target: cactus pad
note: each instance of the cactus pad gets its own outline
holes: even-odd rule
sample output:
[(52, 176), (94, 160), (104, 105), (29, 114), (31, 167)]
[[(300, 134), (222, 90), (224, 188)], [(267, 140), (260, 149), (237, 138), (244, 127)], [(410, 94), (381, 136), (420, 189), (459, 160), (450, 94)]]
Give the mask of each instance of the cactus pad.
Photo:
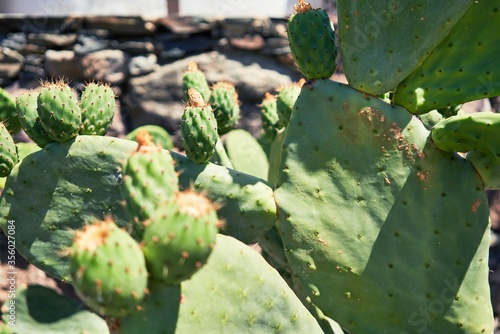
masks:
[(406, 0), (398, 1), (343, 0), (338, 2), (339, 36), (344, 72), (349, 83), (353, 88), (375, 95), (380, 95), (394, 88), (419, 66), (438, 44), (442, 41), (465, 12), (473, 1), (467, 0), (421, 1)]
[(6, 126), (10, 133), (15, 134), (21, 129), (21, 125), (18, 118), (16, 109), (16, 105), (15, 100), (9, 92), (0, 87), (0, 122), (3, 122)]
[(147, 271), (143, 254), (138, 244), (127, 232), (117, 227), (109, 216), (105, 221), (93, 222), (76, 232), (75, 238), (69, 252), (70, 269), (72, 278), (72, 284), (83, 301), (95, 311), (105, 316), (123, 316), (131, 312), (144, 297), (147, 287)]
[(314, 304), (351, 333), (456, 333), (492, 333), (493, 321), (488, 282), (488, 257), (489, 243), (488, 206), (482, 182), (472, 165), (456, 154), (436, 149), (428, 139), (429, 133), (418, 119), (400, 107), (394, 107), (342, 84), (324, 80), (320, 80), (305, 85), (297, 101), (284, 138), (281, 162), (281, 172), (275, 194), (280, 211), (280, 222), (285, 250), (291, 267)]
[(261, 117), (263, 132), (266, 138), (272, 141), (275, 137), (278, 130), (277, 125), (278, 127), (279, 115), (277, 109), (277, 104), (276, 100), (277, 100), (276, 96), (267, 92), (260, 106), (261, 112)]
[(103, 84), (89, 83), (81, 94), (80, 103), (82, 121), (82, 125), (79, 134), (86, 135), (105, 135), (112, 123), (115, 111), (115, 95), (111, 87)]
[(228, 155), (234, 169), (244, 173), (252, 175), (265, 180), (267, 179), (269, 168), (269, 163), (266, 155), (260, 144), (257, 141), (250, 133), (242, 129), (237, 129), (229, 132), (227, 135), (225, 144)]
[(47, 132), (43, 128), (39, 118), (37, 108), (38, 92), (27, 92), (17, 97), (16, 102), (16, 107), (19, 120), (23, 130), (39, 147), (43, 148), (47, 144), (55, 140), (48, 136)]
[(4, 177), (8, 175), (17, 163), (19, 159), (17, 149), (13, 139), (7, 128), (3, 122), (0, 122), (0, 177)]
[(190, 98), (189, 93), (188, 94), (189, 89), (195, 89), (201, 94), (204, 101), (206, 102), (210, 101), (211, 94), (211, 90), (207, 81), (204, 73), (200, 71), (197, 64), (193, 62), (188, 64), (188, 68), (183, 77), (183, 85), (184, 97), (187, 102)]
[[(491, 97), (500, 95), (500, 60), (498, 49), (498, 33), (500, 29), (500, 7), (497, 1), (473, 0), (471, 6), (446, 37), (432, 52), (419, 67), (397, 86), (393, 103), (406, 107), (411, 113), (420, 114), (435, 109), (453, 106), (469, 101)], [(448, 15), (450, 8), (446, 9)]]
[(174, 144), (172, 138), (168, 132), (162, 127), (154, 125), (143, 125), (133, 130), (125, 136), (126, 139), (136, 141), (136, 137), (139, 131), (146, 130), (151, 136), (154, 144), (161, 146), (163, 149), (170, 150), (174, 147)]
[(238, 95), (233, 84), (226, 82), (218, 82), (212, 86), (212, 92), (210, 100), (217, 122), (217, 130), (219, 135), (223, 135), (233, 129), (237, 122), (240, 113), (240, 109)]

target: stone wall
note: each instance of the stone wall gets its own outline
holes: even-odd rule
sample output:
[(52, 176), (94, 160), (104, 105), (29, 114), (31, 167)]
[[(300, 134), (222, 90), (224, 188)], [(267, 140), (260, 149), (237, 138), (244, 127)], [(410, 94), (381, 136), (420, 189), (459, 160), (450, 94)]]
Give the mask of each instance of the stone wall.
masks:
[(186, 17), (178, 17), (149, 20), (138, 17), (98, 17), (30, 18), (3, 16), (0, 20), (0, 85), (16, 96), (25, 90), (38, 88), (41, 80), (62, 77), (70, 81), (72, 86), (79, 90), (88, 80), (105, 81), (114, 87), (120, 102), (120, 111), (117, 115), (117, 123), (113, 134), (123, 135), (124, 132), (143, 124), (159, 124), (175, 135), (183, 107), (181, 86), (183, 73), (191, 60), (197, 62), (211, 83), (222, 80), (236, 84), (242, 104), (241, 125), (255, 132), (260, 125), (257, 105), (267, 91), (299, 79), (300, 73), (296, 71), (289, 54), (285, 19), (229, 19), (221, 20)]

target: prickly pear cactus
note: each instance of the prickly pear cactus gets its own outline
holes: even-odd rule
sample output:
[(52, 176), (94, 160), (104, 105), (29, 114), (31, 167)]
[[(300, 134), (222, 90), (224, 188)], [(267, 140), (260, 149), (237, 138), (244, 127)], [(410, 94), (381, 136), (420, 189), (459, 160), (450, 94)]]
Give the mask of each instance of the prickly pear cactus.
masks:
[[(452, 0), (416, 2), (412, 0), (384, 1), (356, 0), (358, 1), (339, 0), (337, 4), (339, 27), (339, 36), (343, 67), (347, 80), (353, 88), (375, 95), (379, 95), (393, 89), (420, 65), (433, 50), (448, 34), (473, 2), (472, 0)], [(445, 61), (448, 65), (448, 56)]]
[(173, 140), (170, 134), (162, 127), (154, 125), (143, 125), (133, 130), (126, 135), (125, 139), (136, 141), (136, 136), (140, 131), (145, 130), (151, 135), (153, 143), (160, 146), (164, 149), (171, 150), (174, 146)]
[(12, 95), (2, 88), (0, 86), (0, 122), (3, 122), (6, 126), (10, 133), (15, 134), (21, 129), (21, 125), (17, 116), (15, 100)]
[[(491, 97), (500, 95), (500, 59), (498, 55), (498, 32), (500, 28), (500, 15), (499, 4), (495, 1), (477, 0), (469, 1), (471, 5), (449, 33), (432, 51), (419, 67), (408, 76), (397, 86), (393, 102), (406, 108), (412, 113), (421, 114), (435, 109), (453, 106), (469, 101)], [(442, 2), (432, 2), (432, 6), (449, 6)], [(453, 8), (459, 8), (462, 1), (453, 1)], [(438, 13), (442, 18), (448, 17), (454, 9), (448, 8), (445, 17)], [(468, 54), (463, 55), (466, 49)], [(429, 35), (434, 36), (435, 32)]]
[(223, 135), (233, 129), (237, 122), (240, 113), (240, 109), (238, 95), (233, 84), (226, 82), (218, 82), (213, 85), (210, 100), (217, 123), (217, 130), (219, 135)]
[(295, 102), (301, 92), (301, 88), (305, 81), (303, 79), (298, 82), (294, 83), (284, 86), (278, 88), (278, 93), (276, 102), (277, 112), (279, 116), (279, 121), (277, 127), (282, 128), (286, 127), (290, 118), (293, 108)]
[(120, 229), (109, 216), (105, 221), (93, 222), (77, 232), (69, 253), (70, 270), (72, 278), (72, 284), (83, 301), (94, 310), (102, 315), (111, 316), (123, 316), (131, 312), (143, 298), (147, 289), (147, 271), (143, 254), (137, 242), (125, 231)]
[(429, 138), (429, 133), (418, 119), (400, 107), (394, 107), (342, 84), (325, 80), (318, 80), (304, 85), (285, 133), (281, 161), (281, 170), (275, 195), (280, 211), (280, 222), (285, 251), (291, 267), (313, 303), (351, 333), (492, 333), (493, 323), (488, 282), (488, 257), (489, 243), (488, 206), (482, 181), (470, 163), (454, 153), (445, 152), (435, 148)]
[(199, 92), (194, 89), (189, 89), (189, 101), (185, 107), (182, 118), (181, 131), (182, 143), (186, 152), (187, 157), (195, 163), (205, 163), (209, 161), (214, 154), (216, 142), (219, 138), (217, 131), (217, 122), (210, 105), (205, 103)]
[(78, 135), (81, 124), (81, 111), (76, 94), (64, 81), (52, 82), (48, 82), (43, 84), (38, 96), (38, 114), (42, 126), (50, 138), (59, 142), (64, 142)]
[(0, 122), (0, 177), (4, 177), (10, 174), (10, 173), (13, 168), (17, 163), (19, 159), (17, 149), (13, 139), (8, 129), (3, 122)]
[(115, 102), (115, 94), (110, 86), (103, 84), (89, 83), (86, 86), (80, 97), (80, 103), (82, 122), (81, 128), (78, 134), (87, 135), (105, 135), (107, 131), (111, 126), (114, 116), (116, 103)]
[(203, 195), (189, 190), (176, 194), (173, 200), (161, 204), (148, 223), (144, 233), (143, 244), (143, 250), (147, 263), (151, 279), (161, 281), (167, 284), (177, 284), (189, 278), (199, 270), (207, 261), (214, 247), (219, 222), (217, 216), (215, 206)]
[(264, 99), (260, 105), (262, 126), (264, 135), (267, 139), (272, 141), (275, 137), (278, 130), (279, 115), (277, 111), (277, 104), (276, 100), (277, 100), (276, 96), (270, 93), (266, 93)]
[(163, 150), (152, 142), (152, 138), (146, 130), (142, 130), (137, 134), (136, 139), (139, 144), (136, 151), (126, 160), (123, 169), (123, 181), (121, 185), (122, 194), (126, 202), (126, 209), (133, 221), (134, 231), (134, 236), (141, 240), (144, 229), (144, 225), (149, 218), (151, 218), (157, 207), (161, 202), (171, 199), (178, 190), (178, 178), (174, 166), (174, 162), (169, 152)]
[(197, 64), (193, 62), (189, 62), (187, 71), (183, 74), (183, 85), (184, 97), (187, 102), (190, 98), (189, 93), (189, 89), (196, 89), (201, 95), (204, 101), (206, 102), (210, 101), (211, 93), (212, 93), (204, 73), (200, 71)]
[(266, 155), (260, 144), (257, 141), (250, 133), (242, 129), (237, 129), (229, 132), (226, 137), (225, 145), (227, 153), (232, 163), (233, 168), (238, 171), (258, 177), (262, 179), (266, 180), (269, 172), (269, 163)]
[(218, 235), (214, 249), (207, 263), (190, 279), (182, 282), (180, 286), (170, 286), (154, 282), (150, 283), (150, 295), (142, 305), (140, 310), (120, 320), (119, 333), (128, 334), (143, 332), (158, 334), (167, 332), (187, 333), (323, 333), (316, 321), (277, 272), (252, 248), (230, 237)]
[(309, 80), (325, 78), (330, 78), (335, 71), (336, 67), (337, 48), (334, 29), (332, 22), (330, 21), (328, 13), (322, 9), (313, 9), (310, 4), (302, 0), (300, 0), (298, 5), (294, 5), (295, 13), (290, 17), (287, 30), (291, 53), (302, 74)]
[(19, 120), (23, 130), (39, 147), (43, 148), (47, 143), (55, 141), (47, 133), (42, 126), (37, 110), (38, 92), (31, 91), (24, 93), (17, 97), (16, 102), (16, 108)]

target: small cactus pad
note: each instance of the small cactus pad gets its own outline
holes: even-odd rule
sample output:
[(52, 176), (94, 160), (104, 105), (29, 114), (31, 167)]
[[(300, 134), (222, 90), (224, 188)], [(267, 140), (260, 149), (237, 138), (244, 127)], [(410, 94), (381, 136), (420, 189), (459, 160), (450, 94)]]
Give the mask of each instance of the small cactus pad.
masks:
[(351, 333), (492, 333), (493, 320), (488, 279), (489, 225), (488, 203), (482, 181), (472, 165), (457, 154), (436, 149), (429, 138), (429, 132), (418, 119), (403, 108), (387, 104), (377, 97), (371, 97), (348, 86), (328, 80), (317, 80), (304, 85), (295, 106), (284, 138), (276, 197), (285, 252), (291, 267), (313, 303)]
[(105, 316), (123, 316), (131, 312), (143, 298), (147, 290), (147, 271), (143, 254), (140, 247), (127, 232), (117, 227), (110, 217), (104, 221), (98, 221), (86, 226), (81, 230), (77, 231), (69, 254), (70, 270), (72, 278), (72, 283), (82, 300), (95, 311)]
[[(500, 95), (500, 61), (498, 43), (498, 36), (500, 29), (500, 4), (496, 1), (479, 0), (473, 1), (471, 6), (446, 37), (432, 52), (419, 67), (397, 86), (393, 103), (406, 107), (411, 113), (420, 114), (436, 109), (453, 106), (469, 101), (491, 97)], [(446, 15), (438, 14), (444, 18), (449, 16), (451, 8), (447, 7)], [(451, 5), (459, 7), (459, 0)], [(441, 4), (446, 2), (440, 1), (431, 4)]]
[(0, 177), (4, 177), (10, 174), (10, 173), (13, 168), (17, 163), (19, 159), (17, 149), (13, 139), (7, 128), (3, 122), (0, 122)]
[[(29, 285), (25, 287), (18, 286), (14, 298), (7, 299), (2, 306), (2, 316), (7, 332), (6, 332), (0, 323), (0, 333), (5, 334), (36, 334), (34, 333), (59, 334), (77, 333), (84, 334), (109, 334), (109, 329), (106, 321), (97, 315), (85, 309), (83, 304), (68, 296), (61, 295), (54, 290), (41, 285)], [(11, 314), (8, 309), (15, 310), (14, 319), (15, 326), (10, 326), (8, 322), (12, 321)]]
[(140, 310), (120, 320), (120, 331), (124, 334), (146, 333), (150, 334), (177, 333), (304, 333), (312, 334), (323, 333), (317, 322), (274, 268), (269, 265), (255, 250), (233, 238), (218, 234), (215, 247), (207, 263), (190, 279), (182, 282), (180, 286), (171, 286), (150, 282), (150, 295), (141, 306)]
[(85, 88), (81, 95), (80, 102), (80, 106), (82, 114), (82, 126), (78, 134), (87, 135), (105, 135), (112, 123), (115, 111), (116, 104), (115, 101), (115, 94), (110, 86), (103, 84), (89, 83)]
[(78, 135), (81, 123), (81, 110), (79, 106), (77, 97), (73, 90), (62, 81), (51, 83), (45, 83), (40, 90), (38, 97), (38, 114), (43, 128), (47, 133), (49, 137), (58, 142), (64, 142)]
[(195, 163), (205, 163), (209, 161), (215, 152), (215, 147), (216, 143), (219, 138), (217, 131), (217, 122), (213, 113), (210, 105), (205, 103), (200, 93), (194, 89), (190, 89), (189, 94), (190, 98), (188, 103), (185, 107), (182, 118), (181, 131), (182, 143), (186, 152), (187, 157)]
[(189, 62), (187, 71), (183, 74), (183, 85), (184, 97), (187, 102), (190, 98), (189, 89), (196, 89), (202, 96), (203, 100), (207, 102), (210, 101), (211, 94), (211, 90), (208, 83), (204, 73), (199, 70), (197, 63)]
[(146, 130), (151, 136), (154, 144), (160, 146), (164, 149), (171, 150), (174, 146), (173, 140), (171, 136), (163, 127), (155, 125), (143, 125), (133, 130), (125, 136), (126, 139), (136, 141), (136, 137), (139, 131)]
[(277, 110), (279, 117), (278, 128), (282, 128), (286, 127), (290, 118), (293, 108), (294, 104), (300, 93), (302, 85), (306, 82), (303, 79), (298, 82), (277, 88), (278, 92), (277, 98), (276, 102)]
[(16, 102), (16, 107), (19, 120), (23, 130), (38, 146), (42, 148), (50, 142), (54, 141), (43, 128), (38, 115), (37, 106), (39, 92), (26, 92), (17, 97)]
[(460, 152), (478, 151), (487, 155), (492, 162), (500, 164), (500, 114), (491, 112), (482, 112), (470, 114), (462, 114), (450, 117), (441, 121), (434, 126), (431, 133), (433, 142), (436, 147), (442, 150)]
[(500, 165), (498, 162), (494, 161), (487, 155), (479, 151), (472, 151), (467, 153), (466, 158), (474, 167), (481, 177), (485, 188), (489, 190), (500, 190)]
[(123, 168), (123, 180), (121, 188), (126, 204), (127, 211), (133, 220), (135, 236), (141, 239), (145, 221), (152, 216), (160, 202), (167, 200), (173, 197), (178, 190), (178, 178), (174, 168), (174, 162), (170, 153), (153, 144), (152, 138), (146, 130), (142, 130), (137, 133), (136, 139), (139, 144), (137, 150), (126, 161)]
[(288, 38), (292, 55), (297, 65), (304, 76), (310, 80), (324, 78), (330, 78), (335, 71), (336, 67), (337, 47), (335, 34), (333, 24), (330, 20), (327, 12), (322, 9), (312, 9), (309, 3), (299, 0), (299, 4), (294, 6), (295, 12), (290, 18), (288, 24)]
[(410, 0), (392, 1), (382, 1), (360, 0), (355, 1), (343, 0), (337, 3), (339, 26), (339, 41), (343, 67), (348, 82), (354, 88), (373, 95), (380, 95), (394, 88), (419, 66), (432, 51), (445, 37), (466, 11), (473, 1), (467, 0), (419, 1)]
[(242, 129), (231, 130), (227, 135), (225, 145), (227, 153), (232, 163), (234, 169), (238, 171), (258, 177), (265, 180), (267, 179), (269, 167), (269, 163), (266, 155), (260, 144), (257, 141), (250, 133)]
[(15, 134), (21, 129), (21, 125), (17, 116), (15, 100), (12, 95), (2, 88), (0, 86), (0, 122), (3, 122), (6, 126), (10, 133)]
[(165, 282), (167, 284), (177, 284), (189, 278), (199, 270), (206, 262), (214, 246), (219, 223), (214, 205), (204, 196), (188, 189), (187, 191), (176, 193), (174, 200), (160, 205), (148, 224), (144, 234), (143, 243), (143, 250), (151, 277), (151, 279)]
[(237, 122), (240, 112), (240, 108), (238, 99), (238, 95), (233, 84), (226, 82), (218, 82), (212, 86), (212, 92), (210, 100), (217, 122), (217, 130), (219, 135), (223, 135), (233, 129)]
[(261, 112), (261, 117), (263, 132), (266, 138), (272, 141), (275, 137), (278, 130), (277, 125), (278, 127), (279, 116), (277, 110), (277, 104), (276, 100), (277, 100), (276, 96), (270, 93), (266, 93), (264, 98), (260, 106)]

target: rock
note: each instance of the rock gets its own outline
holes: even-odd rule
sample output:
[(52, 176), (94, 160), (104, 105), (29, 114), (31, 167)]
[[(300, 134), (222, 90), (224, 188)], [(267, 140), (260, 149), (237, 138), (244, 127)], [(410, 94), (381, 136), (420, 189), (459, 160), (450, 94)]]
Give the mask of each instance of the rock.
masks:
[(173, 16), (171, 17), (161, 18), (157, 20), (157, 26), (165, 28), (177, 35), (192, 35), (194, 34), (212, 31), (217, 25), (217, 21), (199, 17), (185, 17)]
[(126, 17), (104, 16), (93, 16), (91, 17), (86, 17), (84, 21), (87, 28), (92, 29), (105, 29), (115, 36), (143, 36), (152, 35), (156, 30), (156, 26), (154, 22), (140, 17)]
[(60, 48), (72, 46), (76, 40), (77, 34), (67, 34), (45, 33), (40, 33), (36, 34), (32, 33), (27, 35), (27, 41), (28, 43), (46, 47), (53, 47)]
[(285, 38), (279, 38), (273, 37), (271, 38), (267, 38), (265, 41), (265, 46), (262, 51), (263, 54), (272, 56), (285, 55), (289, 54), (291, 53), (288, 40)]
[(116, 49), (118, 45), (116, 41), (108, 39), (107, 36), (108, 35), (102, 36), (98, 32), (104, 30), (93, 30), (97, 33), (96, 35), (83, 33), (79, 34), (77, 38), (77, 42), (74, 46), (74, 50), (77, 55), (81, 57), (93, 52), (101, 51), (107, 49)]
[(18, 76), (24, 62), (24, 57), (17, 51), (4, 47), (0, 47), (0, 82), (2, 83), (10, 80)]
[(150, 73), (154, 71), (158, 67), (156, 55), (152, 54), (148, 54), (147, 56), (138, 56), (130, 58), (129, 67), (129, 74), (132, 76), (142, 76)]
[(83, 76), (85, 79), (108, 82), (112, 85), (117, 85), (121, 83), (126, 79), (128, 70), (128, 57), (122, 50), (103, 50), (87, 54), (87, 55), (82, 58), (81, 63), (83, 67)]
[(142, 55), (150, 53), (155, 51), (155, 47), (153, 42), (150, 40), (146, 39), (136, 40), (132, 40), (128, 39), (128, 40), (121, 42), (120, 40), (118, 43), (118, 48), (123, 51), (129, 54), (142, 54)]
[(52, 50), (48, 50), (45, 54), (45, 70), (49, 76), (56, 77), (56, 78), (61, 77), (67, 78), (71, 80), (76, 80), (83, 79), (83, 69), (80, 60), (75, 56), (75, 52), (68, 50), (58, 51)]
[(234, 37), (229, 39), (229, 41), (230, 45), (238, 49), (245, 50), (258, 50), (263, 49), (265, 45), (265, 41), (261, 35), (246, 35), (242, 37)]
[(18, 33), (10, 33), (3, 37), (0, 43), (0, 47), (5, 47), (19, 52), (22, 53), (25, 48), (27, 43), (27, 39), (26, 34), (25, 34), (21, 32), (16, 32)]
[(203, 35), (195, 35), (183, 39), (171, 41), (164, 43), (160, 43), (156, 46), (160, 49), (160, 58), (165, 59), (175, 59), (198, 53), (212, 50), (217, 43), (217, 41), (209, 36)]
[(478, 100), (467, 102), (463, 104), (462, 109), (465, 113), (471, 113), (487, 111), (492, 111), (492, 107), (490, 103), (489, 99), (480, 99), (482, 100)]

